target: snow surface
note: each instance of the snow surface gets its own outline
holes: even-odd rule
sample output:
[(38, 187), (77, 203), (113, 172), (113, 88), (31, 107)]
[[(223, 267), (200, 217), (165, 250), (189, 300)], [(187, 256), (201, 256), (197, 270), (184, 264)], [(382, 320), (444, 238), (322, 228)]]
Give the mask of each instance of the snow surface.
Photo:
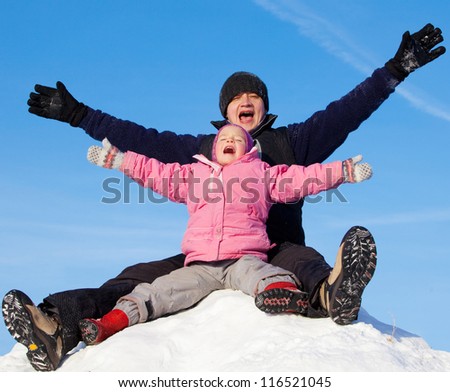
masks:
[[(450, 352), (432, 350), (422, 338), (390, 325), (379, 322), (362, 309), (358, 321), (348, 326), (338, 326), (329, 319), (310, 319), (295, 315), (268, 315), (258, 310), (254, 305), (253, 298), (236, 291), (224, 290), (212, 293), (194, 308), (144, 324), (140, 324), (126, 329), (98, 345), (86, 347), (81, 342), (64, 361), (57, 372), (199, 372), (297, 372), (302, 371), (337, 372), (341, 371), (388, 372), (450, 372)], [(9, 353), (0, 357), (0, 372), (34, 372), (26, 357), (26, 348), (17, 343)]]

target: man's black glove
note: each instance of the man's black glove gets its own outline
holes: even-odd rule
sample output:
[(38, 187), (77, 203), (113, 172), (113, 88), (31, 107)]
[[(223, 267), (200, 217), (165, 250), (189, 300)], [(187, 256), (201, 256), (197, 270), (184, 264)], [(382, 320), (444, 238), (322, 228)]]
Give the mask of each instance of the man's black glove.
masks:
[(29, 108), (28, 111), (39, 116), (69, 123), (76, 128), (87, 113), (87, 108), (84, 104), (77, 101), (68, 91), (62, 82), (56, 82), (56, 89), (40, 85), (35, 85), (35, 90), (38, 94), (32, 92), (28, 101)]
[(402, 40), (399, 48), (394, 57), (385, 64), (387, 68), (398, 80), (402, 81), (412, 72), (418, 68), (434, 60), (446, 52), (444, 45), (433, 50), (431, 49), (443, 41), (442, 32), (439, 28), (435, 28), (432, 24), (428, 24), (419, 31), (411, 35), (408, 31), (403, 34)]

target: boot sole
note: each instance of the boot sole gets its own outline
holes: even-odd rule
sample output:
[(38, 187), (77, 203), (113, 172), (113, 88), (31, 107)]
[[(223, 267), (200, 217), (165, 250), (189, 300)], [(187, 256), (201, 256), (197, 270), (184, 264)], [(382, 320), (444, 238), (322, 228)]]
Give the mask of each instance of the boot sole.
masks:
[(85, 344), (88, 345), (94, 345), (98, 343), (97, 339), (99, 332), (97, 325), (89, 320), (90, 319), (84, 319), (79, 322), (79, 328), (81, 332), (82, 338)]
[(267, 313), (273, 313), (271, 314), (290, 312), (305, 315), (307, 314), (308, 306), (308, 294), (300, 291), (295, 291), (279, 288), (274, 288), (276, 289), (267, 290), (260, 292), (255, 298), (255, 305), (261, 310)]
[(48, 353), (48, 349), (46, 345), (46, 340), (41, 331), (35, 330), (31, 315), (28, 311), (23, 301), (29, 302), (28, 305), (32, 305), (32, 303), (26, 295), (20, 291), (12, 290), (5, 295), (2, 305), (2, 312), (6, 327), (14, 339), (25, 346), (28, 350), (26, 355), (33, 368), (39, 371), (51, 371), (55, 370), (58, 364), (55, 365)]
[(342, 269), (340, 274), (334, 283), (330, 286), (329, 299), (329, 314), (333, 321), (341, 325), (348, 325), (357, 319), (361, 304), (363, 291), (373, 277), (375, 271), (377, 258), (375, 242), (370, 232), (362, 227), (358, 226), (350, 229), (345, 236), (341, 244), (342, 248)]

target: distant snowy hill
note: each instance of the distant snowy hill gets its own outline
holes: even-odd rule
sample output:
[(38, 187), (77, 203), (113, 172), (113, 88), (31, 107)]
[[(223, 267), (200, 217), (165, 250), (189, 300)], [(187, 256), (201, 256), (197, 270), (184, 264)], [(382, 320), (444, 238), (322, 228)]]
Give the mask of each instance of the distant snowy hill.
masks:
[[(192, 309), (145, 324), (134, 326), (119, 333), (97, 346), (86, 347), (81, 343), (64, 361), (58, 372), (133, 372), (137, 371), (148, 372), (252, 372), (311, 371), (328, 372), (332, 371), (431, 372), (450, 371), (450, 353), (431, 349), (423, 339), (403, 330), (381, 323), (362, 310), (358, 321), (349, 326), (338, 326), (328, 319), (308, 319), (294, 315), (268, 315), (255, 308), (252, 298), (239, 292), (224, 290), (212, 294)], [(17, 343), (9, 353), (0, 357), (0, 371), (7, 372), (21, 371), (30, 372), (34, 371), (26, 359), (26, 349)]]

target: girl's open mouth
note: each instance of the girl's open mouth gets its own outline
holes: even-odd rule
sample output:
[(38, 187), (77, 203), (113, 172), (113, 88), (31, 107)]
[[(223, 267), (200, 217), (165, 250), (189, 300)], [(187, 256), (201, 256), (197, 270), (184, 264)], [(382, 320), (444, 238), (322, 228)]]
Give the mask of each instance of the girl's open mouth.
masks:
[(224, 154), (234, 154), (235, 152), (235, 148), (232, 146), (226, 146), (223, 151)]

